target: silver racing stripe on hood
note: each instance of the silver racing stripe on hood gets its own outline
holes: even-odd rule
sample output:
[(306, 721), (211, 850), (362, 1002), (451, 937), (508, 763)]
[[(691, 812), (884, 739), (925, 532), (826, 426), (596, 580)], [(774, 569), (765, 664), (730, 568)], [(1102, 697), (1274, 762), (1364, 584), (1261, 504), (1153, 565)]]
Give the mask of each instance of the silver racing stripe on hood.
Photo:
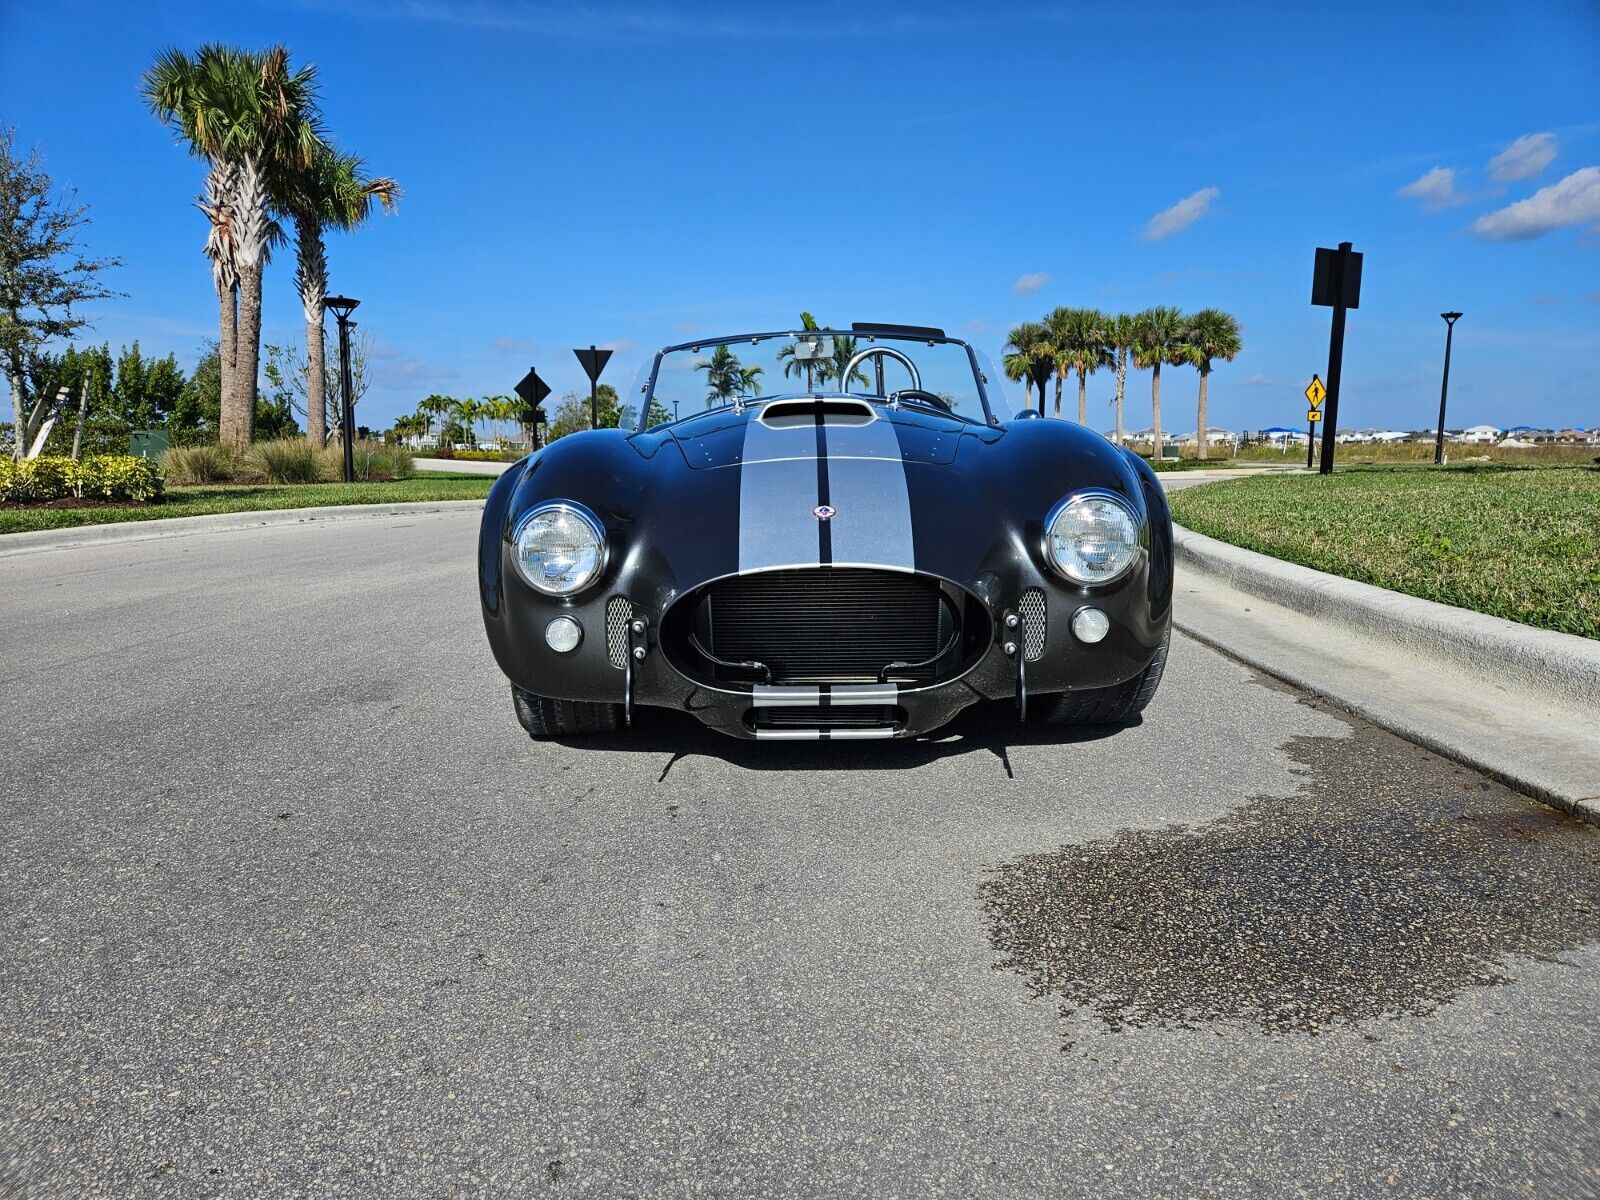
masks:
[[(775, 428), (754, 417), (747, 423), (742, 457), (739, 510), (739, 572), (790, 566), (847, 565), (872, 566), (910, 571), (915, 569), (910, 499), (899, 441), (892, 421), (880, 417), (865, 424), (830, 422), (820, 411), (811, 425), (789, 424)], [(816, 515), (824, 506), (834, 512), (827, 520)]]

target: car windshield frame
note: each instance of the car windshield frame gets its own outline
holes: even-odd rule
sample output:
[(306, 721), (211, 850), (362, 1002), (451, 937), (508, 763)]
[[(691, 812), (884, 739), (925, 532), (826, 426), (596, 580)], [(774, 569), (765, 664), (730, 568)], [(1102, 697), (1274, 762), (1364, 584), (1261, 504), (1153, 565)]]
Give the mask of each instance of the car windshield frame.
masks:
[(638, 405), (629, 436), (733, 408), (763, 404), (770, 400), (797, 395), (825, 398), (852, 397), (885, 404), (889, 398), (869, 392), (820, 391), (807, 393), (776, 393), (770, 396), (734, 397), (723, 403), (651, 426), (647, 424), (661, 364), (669, 354), (689, 352), (698, 353), (715, 347), (757, 343), (773, 339), (848, 337), (869, 344), (951, 345), (965, 352), (985, 421), (931, 404), (929, 408), (973, 425), (997, 426), (1012, 415), (1005, 402), (1001, 382), (986, 359), (967, 341), (930, 332), (902, 332), (881, 328), (872, 330), (823, 328), (748, 333), (691, 340), (661, 348), (637, 374), (629, 401)]

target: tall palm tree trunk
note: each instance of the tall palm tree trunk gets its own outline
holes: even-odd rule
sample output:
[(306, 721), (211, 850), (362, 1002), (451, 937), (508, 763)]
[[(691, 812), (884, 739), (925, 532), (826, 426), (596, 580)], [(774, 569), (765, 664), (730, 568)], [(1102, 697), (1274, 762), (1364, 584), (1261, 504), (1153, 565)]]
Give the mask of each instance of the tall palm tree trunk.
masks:
[(1054, 414), (1057, 419), (1061, 419), (1062, 409), (1062, 400), (1064, 373), (1057, 371), (1055, 377), (1054, 406)]
[(1124, 440), (1124, 404), (1128, 351), (1120, 346), (1117, 351), (1116, 366), (1115, 421), (1114, 427), (1115, 441), (1120, 446)]
[(1197, 412), (1197, 444), (1196, 455), (1198, 459), (1205, 460), (1208, 456), (1207, 429), (1208, 405), (1208, 381), (1209, 371), (1202, 366), (1199, 375), (1199, 382)]
[(230, 407), (236, 351), (238, 293), (236, 231), (232, 209), (237, 180), (237, 166), (220, 160), (212, 163), (207, 175), (204, 193), (197, 204), (211, 223), (203, 253), (211, 260), (213, 280), (219, 303), (219, 366), (220, 406), (223, 411)]
[(1078, 415), (1077, 420), (1080, 425), (1087, 425), (1086, 376), (1085, 371), (1080, 368), (1078, 382)]
[(327, 441), (326, 412), (326, 375), (323, 302), (327, 293), (327, 263), (321, 228), (318, 223), (303, 216), (296, 219), (297, 266), (296, 283), (302, 302), (306, 333), (307, 363), (306, 385), (307, 437), (313, 446), (322, 447)]
[(247, 159), (239, 165), (234, 209), (240, 296), (231, 404), (223, 409), (221, 423), (222, 440), (237, 447), (247, 446), (253, 438), (254, 412), (258, 382), (263, 275), (268, 249), (269, 221), (265, 183), (257, 160)]
[(1162, 441), (1160, 395), (1160, 381), (1161, 363), (1158, 358), (1152, 365), (1152, 407), (1153, 459), (1158, 460), (1162, 457)]

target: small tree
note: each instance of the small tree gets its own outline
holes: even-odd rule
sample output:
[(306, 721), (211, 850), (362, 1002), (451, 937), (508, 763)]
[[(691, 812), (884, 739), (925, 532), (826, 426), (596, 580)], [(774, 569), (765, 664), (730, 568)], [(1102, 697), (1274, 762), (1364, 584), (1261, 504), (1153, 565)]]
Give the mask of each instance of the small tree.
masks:
[(64, 397), (60, 390), (35, 394), (29, 385), (33, 361), (51, 341), (70, 336), (88, 322), (76, 312), (77, 306), (118, 295), (99, 282), (100, 273), (121, 263), (117, 258), (94, 258), (79, 244), (79, 232), (89, 224), (88, 211), (70, 190), (58, 195), (36, 148), (21, 158), (16, 152), (14, 127), (0, 127), (0, 355), (11, 391), (15, 458), (29, 457), (41, 431), (54, 420)]

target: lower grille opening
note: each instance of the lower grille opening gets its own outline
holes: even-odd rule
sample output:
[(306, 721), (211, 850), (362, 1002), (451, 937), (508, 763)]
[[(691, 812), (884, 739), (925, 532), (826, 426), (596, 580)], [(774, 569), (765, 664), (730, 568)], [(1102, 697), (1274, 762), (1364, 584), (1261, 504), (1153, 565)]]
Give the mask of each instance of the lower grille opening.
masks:
[(989, 615), (981, 602), (961, 588), (928, 576), (869, 568), (821, 567), (760, 572), (722, 579), (688, 593), (667, 613), (662, 626), (662, 645), (677, 668), (690, 677), (717, 683), (764, 684), (926, 684), (956, 677), (980, 656), (993, 634)]
[(750, 709), (745, 722), (752, 729), (800, 729), (903, 728), (906, 720), (905, 709), (891, 705), (829, 707), (813, 706), (792, 706)]

